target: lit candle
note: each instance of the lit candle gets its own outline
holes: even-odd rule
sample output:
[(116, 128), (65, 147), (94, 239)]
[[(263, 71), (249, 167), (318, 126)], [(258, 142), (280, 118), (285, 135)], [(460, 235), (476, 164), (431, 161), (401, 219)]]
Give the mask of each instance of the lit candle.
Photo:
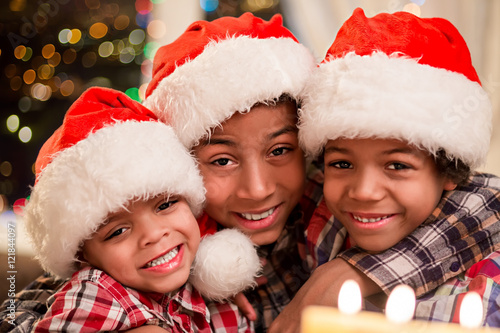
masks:
[[(499, 329), (486, 327), (471, 329), (467, 327), (452, 323), (433, 322), (420, 320), (414, 320), (402, 323), (401, 320), (396, 319), (397, 322), (388, 319), (395, 315), (389, 313), (396, 310), (390, 310), (405, 302), (411, 303), (402, 311), (408, 319), (408, 313), (413, 313), (415, 304), (414, 293), (409, 292), (406, 287), (399, 288), (395, 295), (391, 294), (389, 298), (387, 310), (389, 314), (387, 319), (384, 314), (380, 313), (363, 311), (356, 313), (355, 311), (348, 314), (341, 312), (340, 309), (344, 309), (343, 303), (346, 299), (353, 303), (358, 303), (358, 300), (353, 300), (357, 292), (354, 287), (351, 291), (342, 290), (345, 286), (343, 285), (339, 295), (339, 309), (331, 307), (319, 306), (311, 306), (306, 308), (303, 313), (301, 323), (301, 333), (399, 333), (403, 332), (408, 333), (471, 333), (500, 332)], [(469, 301), (464, 298), (462, 306), (482, 309), (482, 304), (477, 306), (477, 296), (475, 301)], [(473, 311), (463, 310), (469, 314)], [(402, 301), (405, 299), (411, 299), (408, 301)]]
[(482, 297), (476, 292), (468, 292), (465, 296), (462, 302), (459, 315), (460, 325), (466, 328), (473, 329), (480, 327), (483, 320), (483, 310)]
[(415, 295), (414, 290), (410, 287), (406, 285), (399, 285), (392, 291), (387, 301), (385, 314), (388, 320), (394, 323), (399, 324), (403, 324), (412, 320), (414, 315), (415, 307)]

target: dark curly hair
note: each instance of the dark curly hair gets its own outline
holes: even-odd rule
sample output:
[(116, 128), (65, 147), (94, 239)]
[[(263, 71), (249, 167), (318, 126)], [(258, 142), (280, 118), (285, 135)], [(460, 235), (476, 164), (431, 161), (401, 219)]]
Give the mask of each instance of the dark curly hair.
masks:
[(472, 173), (472, 171), (469, 166), (465, 164), (462, 160), (458, 159), (450, 159), (444, 150), (439, 150), (436, 154), (434, 158), (439, 172), (443, 175), (451, 180), (458, 185), (462, 185), (466, 183)]

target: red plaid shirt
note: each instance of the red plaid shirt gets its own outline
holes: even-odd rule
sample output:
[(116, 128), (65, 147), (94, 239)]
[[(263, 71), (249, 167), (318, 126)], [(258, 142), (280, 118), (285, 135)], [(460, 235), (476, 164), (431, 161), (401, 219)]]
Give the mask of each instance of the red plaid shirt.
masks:
[(249, 324), (245, 318), (239, 314), (236, 306), (232, 304), (211, 304), (210, 306), (217, 309), (211, 321), (209, 309), (200, 294), (187, 284), (172, 296), (166, 294), (150, 293), (141, 292), (124, 286), (102, 271), (94, 268), (86, 268), (74, 274), (71, 280), (59, 291), (52, 297), (54, 301), (44, 318), (36, 324), (35, 332), (65, 332), (70, 331), (89, 332), (125, 330), (145, 325), (155, 325), (164, 328), (170, 332), (251, 332)]

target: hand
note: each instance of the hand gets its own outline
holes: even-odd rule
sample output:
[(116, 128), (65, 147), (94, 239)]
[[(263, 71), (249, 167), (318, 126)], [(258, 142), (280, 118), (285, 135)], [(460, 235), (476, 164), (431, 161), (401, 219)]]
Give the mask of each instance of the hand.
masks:
[(365, 297), (381, 291), (380, 287), (366, 276), (342, 259), (334, 259), (316, 269), (308, 280), (300, 289), (292, 300), (284, 309), (271, 325), (268, 331), (270, 333), (296, 333), (300, 332), (300, 320), (303, 309), (309, 305), (337, 306), (338, 294), (342, 285), (346, 280), (351, 279), (355, 280), (360, 286), (362, 295)]

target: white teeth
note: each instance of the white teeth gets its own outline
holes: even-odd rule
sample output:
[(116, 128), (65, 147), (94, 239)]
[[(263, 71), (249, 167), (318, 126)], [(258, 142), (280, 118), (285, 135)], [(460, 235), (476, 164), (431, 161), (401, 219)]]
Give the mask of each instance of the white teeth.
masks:
[(358, 221), (365, 223), (371, 223), (380, 221), (389, 217), (390, 216), (385, 216), (377, 218), (363, 218), (358, 216), (354, 216), (353, 214), (354, 219), (356, 219)]
[(157, 266), (165, 263), (168, 262), (174, 258), (178, 253), (178, 247), (175, 248), (164, 255), (148, 263), (145, 267), (148, 268)]
[(239, 214), (244, 218), (248, 220), (252, 220), (254, 221), (263, 219), (267, 217), (273, 213), (275, 209), (276, 208), (271, 208), (271, 209), (267, 211), (260, 214), (255, 214), (243, 213)]

